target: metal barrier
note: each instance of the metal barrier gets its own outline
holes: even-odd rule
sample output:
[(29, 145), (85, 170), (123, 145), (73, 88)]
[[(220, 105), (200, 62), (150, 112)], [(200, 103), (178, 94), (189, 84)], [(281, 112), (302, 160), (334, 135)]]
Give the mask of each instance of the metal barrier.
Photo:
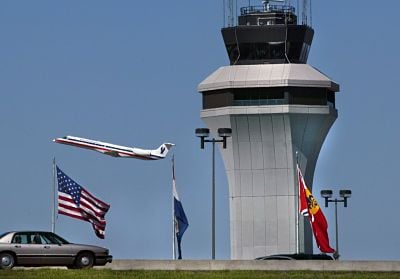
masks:
[(292, 13), (294, 14), (295, 12), (295, 8), (291, 6), (285, 5), (270, 5), (266, 6), (254, 6), (242, 7), (240, 10), (242, 16), (245, 15), (257, 13), (272, 12)]

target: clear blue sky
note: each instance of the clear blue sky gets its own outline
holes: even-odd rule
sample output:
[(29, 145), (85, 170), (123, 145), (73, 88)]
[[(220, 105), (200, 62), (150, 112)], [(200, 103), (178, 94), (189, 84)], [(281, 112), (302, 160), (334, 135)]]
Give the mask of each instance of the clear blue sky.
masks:
[[(155, 148), (163, 141), (175, 142), (176, 175), (178, 191), (190, 223), (183, 239), (183, 254), (186, 259), (210, 259), (210, 223), (211, 151), (209, 147), (202, 151), (194, 134), (194, 128), (204, 126), (200, 118), (201, 96), (197, 91), (197, 84), (219, 67), (229, 64), (220, 33), (222, 22), (222, 1), (211, 0), (195, 1), (113, 1), (93, 0), (83, 1), (1, 0), (0, 5), (0, 170), (1, 231), (28, 229), (51, 230), (52, 159), (54, 155), (61, 169), (94, 194), (111, 204), (107, 219), (106, 240), (97, 239), (88, 223), (61, 216), (57, 219), (56, 232), (74, 242), (92, 243), (108, 247), (115, 258), (154, 259), (171, 259), (171, 158), (153, 162), (113, 158), (93, 152), (56, 144), (51, 141), (55, 137), (73, 135), (146, 148)], [(321, 152), (314, 180), (315, 197), (323, 188), (331, 188), (337, 193), (339, 189), (347, 188), (353, 191), (348, 208), (339, 207), (340, 248), (343, 259), (400, 259), (399, 184), (399, 110), (398, 67), (400, 63), (398, 29), (399, 1), (352, 1), (338, 0), (334, 1), (313, 1), (313, 24), (315, 35), (308, 62), (342, 85), (337, 97), (338, 118), (330, 132)], [(227, 182), (219, 153), (217, 159), (217, 259), (229, 259), (229, 218)], [(329, 233), (334, 246), (334, 215), (331, 207), (323, 209), (330, 225)], [(252, 0), (252, 4), (259, 4), (259, 0)]]

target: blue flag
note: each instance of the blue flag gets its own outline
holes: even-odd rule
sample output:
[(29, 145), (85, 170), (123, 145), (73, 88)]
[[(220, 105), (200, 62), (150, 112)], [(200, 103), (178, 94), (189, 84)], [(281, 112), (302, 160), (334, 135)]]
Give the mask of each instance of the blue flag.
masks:
[(175, 176), (174, 171), (174, 159), (172, 168), (173, 174), (173, 187), (174, 209), (174, 215), (175, 233), (177, 241), (178, 247), (178, 259), (182, 259), (181, 244), (182, 237), (187, 228), (189, 224), (180, 200), (179, 199), (178, 194), (176, 188)]

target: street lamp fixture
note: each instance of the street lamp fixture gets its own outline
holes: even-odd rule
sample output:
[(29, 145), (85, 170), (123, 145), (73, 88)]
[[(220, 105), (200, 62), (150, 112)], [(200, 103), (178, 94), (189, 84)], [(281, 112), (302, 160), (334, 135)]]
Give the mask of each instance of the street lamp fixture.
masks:
[(207, 128), (196, 128), (195, 132), (196, 136), (200, 138), (201, 140), (201, 149), (204, 149), (204, 145), (205, 139), (206, 138), (209, 136), (210, 130)]
[(328, 207), (328, 200), (332, 197), (333, 191), (331, 190), (321, 190), (321, 195), (325, 200), (325, 207)]
[(331, 190), (321, 190), (321, 196), (324, 198), (331, 198), (333, 194), (333, 191)]
[(350, 198), (352, 193), (351, 190), (341, 190), (340, 189), (339, 194), (342, 199), (334, 198), (336, 199), (331, 199), (333, 194), (333, 190), (321, 190), (321, 195), (325, 200), (325, 207), (329, 207), (328, 206), (330, 202), (334, 202), (335, 204), (335, 210), (336, 238), (336, 250), (334, 254), (335, 259), (338, 259), (340, 255), (339, 254), (339, 248), (338, 233), (338, 229), (337, 204), (342, 202), (344, 205), (344, 207), (347, 207), (347, 199)]
[(232, 129), (230, 128), (219, 128), (218, 131), (218, 136), (222, 138), (223, 148), (226, 149), (227, 138), (230, 137), (231, 137), (232, 133)]
[(205, 142), (212, 143), (212, 259), (215, 260), (215, 143), (222, 143), (224, 150), (227, 146), (227, 138), (232, 136), (232, 128), (218, 128), (218, 136), (222, 139), (217, 139), (213, 138), (211, 139), (207, 139), (210, 134), (210, 130), (207, 128), (195, 128), (195, 135), (200, 138), (200, 149), (204, 149)]

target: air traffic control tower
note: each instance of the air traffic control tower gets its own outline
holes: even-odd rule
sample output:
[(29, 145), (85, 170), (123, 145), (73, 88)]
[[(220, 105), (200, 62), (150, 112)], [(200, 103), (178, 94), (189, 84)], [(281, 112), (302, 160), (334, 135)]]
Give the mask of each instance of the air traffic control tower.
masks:
[(227, 149), (220, 149), (223, 158), (229, 185), (231, 259), (252, 259), (261, 256), (283, 253), (312, 253), (313, 249), (312, 233), (308, 219), (302, 218), (297, 226), (297, 211), (298, 195), (296, 167), (296, 155), (307, 185), (311, 188), (318, 155), (325, 138), (337, 117), (337, 110), (335, 106), (335, 92), (339, 92), (339, 85), (315, 68), (306, 63), (312, 42), (314, 31), (304, 20), (300, 24), (294, 7), (273, 1), (263, 1), (263, 6), (252, 6), (241, 8), (237, 24), (222, 28), (222, 35), (231, 65), (219, 68), (198, 85), (198, 90), (202, 95), (202, 103), (201, 118), (215, 136), (218, 128), (232, 128), (232, 137), (228, 139)]

